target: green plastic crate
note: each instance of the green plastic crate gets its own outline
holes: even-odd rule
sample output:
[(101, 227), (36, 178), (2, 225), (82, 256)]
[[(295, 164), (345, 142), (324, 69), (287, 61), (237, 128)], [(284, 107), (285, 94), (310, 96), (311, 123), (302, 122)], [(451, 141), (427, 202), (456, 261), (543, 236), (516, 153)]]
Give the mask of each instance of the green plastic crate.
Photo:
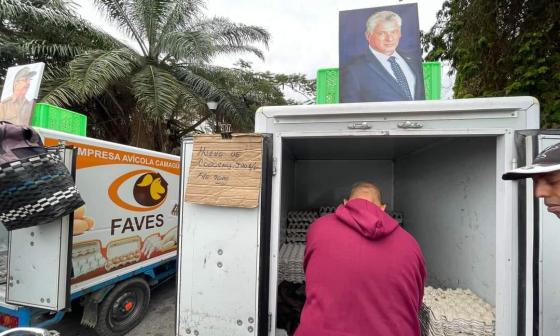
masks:
[(55, 106), (44, 103), (37, 103), (35, 106), (32, 121), (32, 126), (40, 127), (82, 136), (86, 136), (87, 126), (87, 118), (85, 115)]
[(423, 62), (423, 71), (425, 90), (426, 96), (426, 100), (437, 100), (441, 99), (441, 62)]
[(324, 69), (319, 69), (317, 73), (317, 78), (316, 85), (317, 89), (316, 102), (318, 104), (334, 104), (339, 103), (339, 72), (338, 68), (328, 68)]
[[(316, 103), (319, 104), (332, 104), (339, 103), (339, 68), (327, 68), (325, 69), (319, 69), (317, 73), (317, 79), (316, 84), (317, 88)], [(441, 62), (423, 62), (423, 70), (426, 98), (428, 100), (436, 100), (441, 99)]]

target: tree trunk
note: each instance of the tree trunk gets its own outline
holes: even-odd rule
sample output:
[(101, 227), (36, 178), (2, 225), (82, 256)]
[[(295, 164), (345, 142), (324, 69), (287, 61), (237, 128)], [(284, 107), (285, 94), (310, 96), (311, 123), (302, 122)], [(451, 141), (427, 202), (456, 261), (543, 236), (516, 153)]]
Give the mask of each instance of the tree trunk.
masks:
[(148, 149), (159, 151), (161, 151), (161, 145), (159, 139), (161, 135), (156, 132), (160, 129), (157, 122), (150, 120), (144, 115), (140, 111), (135, 111), (132, 117), (132, 124), (130, 138), (131, 139), (130, 144), (132, 146)]

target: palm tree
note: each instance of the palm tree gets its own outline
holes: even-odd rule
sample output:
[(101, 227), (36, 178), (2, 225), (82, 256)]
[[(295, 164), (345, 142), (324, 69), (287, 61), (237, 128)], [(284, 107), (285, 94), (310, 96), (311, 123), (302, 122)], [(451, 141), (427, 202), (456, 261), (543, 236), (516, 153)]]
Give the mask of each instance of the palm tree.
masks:
[(218, 55), (238, 53), (251, 53), (263, 58), (262, 51), (254, 45), (268, 46), (269, 34), (259, 27), (233, 23), (229, 19), (217, 17), (209, 18), (203, 15), (204, 4), (203, 0), (95, 0), (95, 4), (106, 16), (109, 21), (114, 24), (133, 41), (134, 45), (125, 44), (96, 30), (75, 15), (65, 1), (58, 0), (56, 8), (32, 8), (21, 0), (0, 0), (0, 14), (11, 13), (13, 18), (23, 13), (32, 14), (35, 19), (56, 27), (73, 27), (88, 36), (102, 42), (97, 49), (83, 43), (81, 45), (50, 43), (35, 40), (29, 45), (20, 43), (19, 47), (38, 54), (50, 53), (54, 54), (72, 50), (72, 59), (66, 67), (52, 69), (47, 73), (43, 101), (64, 106), (74, 106), (78, 104), (88, 104), (101, 113), (94, 114), (94, 131), (104, 133), (106, 137), (137, 146), (159, 150), (170, 150), (177, 137), (186, 133), (205, 120), (214, 117), (206, 107), (207, 100), (217, 100), (219, 110), (229, 121), (247, 117), (246, 110), (226, 91), (215, 85), (211, 79), (222, 70), (209, 64)]

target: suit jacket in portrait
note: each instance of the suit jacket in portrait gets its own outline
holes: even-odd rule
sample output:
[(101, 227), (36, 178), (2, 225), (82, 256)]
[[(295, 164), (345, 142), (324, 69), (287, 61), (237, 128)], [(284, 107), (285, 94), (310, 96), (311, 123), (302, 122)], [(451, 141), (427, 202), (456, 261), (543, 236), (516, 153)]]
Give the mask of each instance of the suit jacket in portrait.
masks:
[[(369, 49), (367, 52), (354, 58), (341, 68), (340, 85), (340, 103), (365, 102), (396, 101), (403, 101), (408, 100), (404, 93), (400, 88), (396, 80), (385, 68)], [(397, 52), (406, 62), (412, 71), (415, 77), (415, 88), (414, 100), (425, 100), (424, 82), (421, 69), (421, 59), (414, 57), (407, 53), (397, 49)]]

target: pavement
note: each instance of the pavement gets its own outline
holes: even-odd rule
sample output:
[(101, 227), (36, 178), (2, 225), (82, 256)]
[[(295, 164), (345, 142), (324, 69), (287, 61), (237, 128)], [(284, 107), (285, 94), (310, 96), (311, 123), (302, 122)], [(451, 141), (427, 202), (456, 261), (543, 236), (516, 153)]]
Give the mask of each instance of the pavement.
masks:
[[(171, 336), (175, 335), (176, 292), (176, 278), (172, 277), (152, 290), (148, 313), (140, 324), (127, 335), (144, 336)], [(59, 331), (62, 336), (97, 336), (93, 329), (87, 328), (80, 325), (81, 315), (82, 311), (81, 307), (74, 307), (73, 311), (66, 314), (62, 321), (48, 329)]]

